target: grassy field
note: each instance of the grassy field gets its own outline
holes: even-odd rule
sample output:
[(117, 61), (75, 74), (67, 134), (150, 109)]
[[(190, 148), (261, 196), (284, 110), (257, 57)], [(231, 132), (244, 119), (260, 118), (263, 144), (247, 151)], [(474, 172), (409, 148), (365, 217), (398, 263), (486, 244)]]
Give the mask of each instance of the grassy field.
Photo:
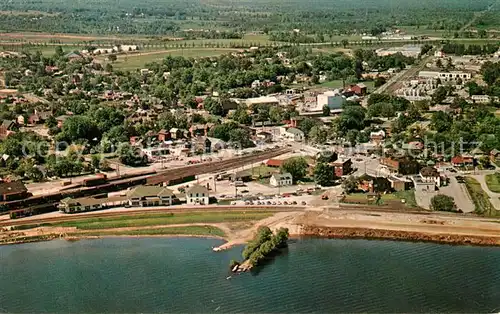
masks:
[(491, 191), (496, 193), (500, 193), (500, 174), (498, 173), (494, 173), (496, 174), (489, 174), (485, 176), (485, 179), (488, 187)]
[[(404, 200), (404, 206), (412, 208), (418, 207), (415, 198), (415, 194), (413, 190), (403, 191), (392, 193), (382, 194), (380, 200), (378, 201), (378, 205), (388, 205), (398, 203), (398, 205), (402, 205), (402, 201)], [(343, 202), (349, 203), (353, 203), (364, 204), (368, 202), (367, 193), (354, 193), (346, 196)]]
[[(207, 48), (186, 48), (184, 49), (178, 49), (154, 51), (144, 53), (124, 55), (119, 55), (117, 61), (112, 63), (114, 68), (124, 70), (131, 70), (144, 68), (147, 63), (162, 61), (166, 56), (182, 56), (187, 58), (192, 57), (194, 58), (199, 57), (205, 57), (216, 56), (237, 51), (237, 49)], [(98, 59), (104, 60), (106, 56), (102, 56)]]
[(54, 224), (51, 226), (68, 227), (75, 227), (81, 230), (112, 229), (116, 228), (152, 226), (178, 224), (201, 223), (241, 222), (240, 221), (258, 220), (263, 219), (272, 215), (272, 213), (266, 212), (259, 212), (255, 211), (245, 212), (204, 212), (188, 213), (150, 214), (131, 216), (126, 215), (118, 217), (85, 219), (76, 221), (65, 222)]
[[(55, 52), (56, 46), (30, 45), (14, 45), (4, 44), (0, 43), (0, 50), (13, 51), (21, 52), (23, 51), (32, 52), (39, 51), (45, 56), (51, 56), (55, 54)], [(84, 49), (80, 46), (63, 46), (63, 51), (68, 52)]]
[(73, 233), (68, 235), (73, 236), (105, 236), (109, 235), (118, 236), (126, 236), (124, 235), (133, 236), (162, 235), (184, 235), (207, 236), (213, 236), (224, 237), (225, 233), (221, 229), (211, 226), (187, 226), (185, 227), (168, 227), (164, 228), (144, 229), (139, 230), (117, 231), (95, 231), (80, 233)]
[(500, 212), (495, 209), (489, 200), (489, 196), (486, 193), (481, 187), (480, 183), (474, 178), (466, 177), (465, 180), (465, 184), (475, 206), (475, 212), (482, 215), (487, 216), (499, 216)]

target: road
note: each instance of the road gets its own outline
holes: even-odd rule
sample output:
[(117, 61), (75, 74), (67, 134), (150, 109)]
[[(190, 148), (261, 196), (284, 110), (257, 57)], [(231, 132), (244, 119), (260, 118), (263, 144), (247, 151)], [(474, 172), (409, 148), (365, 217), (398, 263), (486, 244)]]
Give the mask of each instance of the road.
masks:
[(478, 18), (482, 16), (486, 13), (492, 10), (492, 9), (499, 1), (497, 0), (489, 6), (488, 7), (487, 9), (478, 13), (474, 14), (473, 18), (459, 30), (459, 32), (463, 32), (469, 28)]
[(479, 175), (474, 175), (469, 176), (477, 180), (480, 184), (485, 193), (487, 193), (489, 197), (489, 199), (491, 203), (495, 209), (500, 210), (500, 193), (496, 193), (492, 191), (489, 189), (485, 179), (485, 175), (483, 174)]

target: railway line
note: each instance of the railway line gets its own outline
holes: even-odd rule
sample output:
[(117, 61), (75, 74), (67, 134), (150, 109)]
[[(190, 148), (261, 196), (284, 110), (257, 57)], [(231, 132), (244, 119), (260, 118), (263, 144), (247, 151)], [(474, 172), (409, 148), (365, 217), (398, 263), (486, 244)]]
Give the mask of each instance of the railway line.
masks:
[(11, 210), (22, 209), (28, 209), (32, 207), (40, 206), (51, 207), (62, 199), (69, 197), (85, 197), (122, 190), (139, 185), (157, 185), (166, 182), (166, 183), (185, 178), (190, 176), (227, 170), (269, 159), (291, 151), (289, 148), (281, 148), (272, 151), (208, 163), (204, 163), (191, 166), (170, 169), (152, 174), (147, 174), (135, 177), (118, 178), (106, 183), (90, 187), (80, 187), (57, 192), (34, 196), (26, 199), (7, 202), (3, 203)]
[[(0, 227), (34, 225), (39, 225), (74, 221), (99, 218), (108, 218), (126, 216), (138, 216), (146, 214), (154, 214), (206, 212), (249, 211), (291, 212), (296, 211), (306, 211), (308, 207), (300, 206), (267, 205), (263, 206), (255, 205), (236, 206), (226, 205), (209, 205), (207, 206), (199, 206), (187, 207), (183, 206), (159, 207), (124, 210), (111, 209), (85, 213), (67, 214), (54, 217), (39, 217), (35, 216), (18, 220), (10, 220), (0, 221)], [(469, 215), (459, 215), (452, 213), (417, 210), (403, 211), (399, 209), (383, 208), (376, 206), (345, 204), (341, 204), (341, 207), (324, 207), (325, 212), (346, 211), (351, 211), (355, 213), (374, 215), (385, 213), (405, 214), (425, 217), (450, 218), (461, 218), (469, 220), (473, 220), (489, 222), (493, 221), (498, 223), (499, 219)]]
[(28, 225), (40, 225), (52, 223), (56, 223), (83, 220), (95, 218), (106, 218), (126, 216), (137, 216), (147, 214), (160, 214), (175, 213), (198, 212), (207, 212), (248, 211), (273, 211), (277, 212), (290, 211), (300, 211), (306, 208), (303, 206), (246, 206), (238, 207), (227, 205), (214, 205), (216, 206), (180, 207), (143, 208), (138, 210), (120, 211), (112, 210), (112, 209), (76, 214), (67, 214), (55, 217), (41, 218), (31, 217), (18, 220), (8, 220), (0, 222), (0, 227)]

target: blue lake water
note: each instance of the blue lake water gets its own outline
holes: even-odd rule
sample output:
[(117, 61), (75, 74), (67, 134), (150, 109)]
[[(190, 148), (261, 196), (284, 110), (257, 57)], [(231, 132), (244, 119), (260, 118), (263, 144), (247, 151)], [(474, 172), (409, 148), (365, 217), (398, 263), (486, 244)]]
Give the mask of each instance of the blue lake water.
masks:
[(220, 244), (220, 240), (192, 238), (109, 238), (71, 242), (65, 240), (0, 247), (0, 312), (197, 312), (489, 312), (500, 312), (500, 248), (439, 245), (426, 243), (356, 240), (303, 239), (291, 241), (288, 249), (256, 272), (233, 276), (227, 281), (229, 260), (241, 258), (241, 247), (218, 253), (211, 252), (211, 247)]

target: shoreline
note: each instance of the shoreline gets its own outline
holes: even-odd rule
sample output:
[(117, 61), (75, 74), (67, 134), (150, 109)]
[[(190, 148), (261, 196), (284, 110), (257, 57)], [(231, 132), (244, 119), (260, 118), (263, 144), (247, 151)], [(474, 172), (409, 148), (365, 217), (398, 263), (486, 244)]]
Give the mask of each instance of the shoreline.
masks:
[(270, 216), (242, 223), (242, 221), (206, 222), (137, 226), (131, 225), (127, 227), (109, 228), (103, 228), (91, 230), (80, 230), (75, 226), (66, 227), (50, 226), (38, 227), (33, 229), (5, 231), (4, 237), (0, 233), (0, 245), (17, 244), (46, 241), (60, 238), (70, 241), (111, 237), (135, 238), (140, 237), (162, 237), (166, 238), (181, 237), (189, 237), (219, 239), (225, 242), (211, 249), (215, 251), (222, 251), (237, 245), (243, 245), (252, 239), (260, 226), (266, 226), (274, 230), (281, 228), (287, 228), (291, 238), (310, 237), (344, 239), (367, 239), (418, 242), (427, 242), (453, 245), (500, 246), (500, 220), (480, 220), (467, 217), (444, 215), (437, 213), (432, 213), (424, 216), (401, 212), (397, 213), (373, 212), (350, 210), (328, 210), (326, 211), (296, 211), (278, 212)]
[[(386, 230), (366, 228), (343, 228), (331, 227), (309, 226), (304, 226), (304, 233), (300, 237), (323, 238), (332, 239), (351, 239), (380, 240), (391, 241), (432, 243), (445, 245), (466, 246), (500, 247), (500, 239), (472, 235), (440, 234), (433, 234), (429, 233), (395, 230)], [(296, 234), (291, 237), (295, 238)]]
[[(357, 228), (314, 226), (303, 226), (303, 232), (298, 234), (290, 234), (290, 239), (314, 238), (321, 239), (357, 239), (362, 240), (412, 242), (432, 243), (446, 245), (462, 246), (495, 247), (500, 247), (500, 239), (472, 235), (440, 234), (434, 234), (422, 232), (416, 232), (396, 230), (386, 230), (367, 228)], [(40, 236), (36, 236), (0, 243), (0, 246), (7, 245), (12, 245), (33, 243), (50, 241), (60, 239), (72, 242), (91, 239), (122, 238), (191, 238), (214, 239), (225, 241), (218, 247), (224, 247), (218, 251), (230, 249), (239, 245), (243, 245), (248, 241), (230, 241), (225, 237), (213, 235), (177, 234), (133, 235), (85, 235), (83, 232), (82, 235), (63, 236), (52, 234)]]

